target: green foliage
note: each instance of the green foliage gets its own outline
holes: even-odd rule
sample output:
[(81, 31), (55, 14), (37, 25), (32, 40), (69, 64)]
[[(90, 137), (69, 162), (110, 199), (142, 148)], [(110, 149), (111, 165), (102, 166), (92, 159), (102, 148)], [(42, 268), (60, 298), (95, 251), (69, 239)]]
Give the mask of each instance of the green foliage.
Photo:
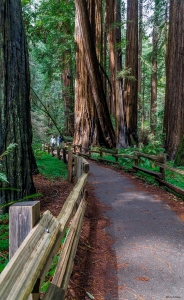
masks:
[(3, 214), (5, 215), (0, 215), (0, 274), (4, 268), (7, 264), (9, 260), (9, 224), (9, 215), (7, 214)]
[(73, 88), (67, 88), (67, 92), (62, 80), (63, 69), (68, 71), (73, 79), (75, 64), (74, 52), (75, 54), (74, 35), (74, 19), (75, 6), (73, 0), (68, 1), (64, 0), (59, 1), (55, 0), (35, 1), (31, 0), (29, 1), (23, 0), (23, 13), (29, 48), (31, 79), (31, 84), (32, 88), (36, 93), (38, 97), (37, 97), (31, 93), (32, 105), (33, 134), (34, 142), (40, 141), (45, 142), (46, 137), (50, 134), (64, 133), (66, 116), (68, 116), (72, 113), (68, 107), (64, 104), (63, 97), (67, 93), (67, 97), (73, 99)]
[(67, 167), (63, 162), (63, 161), (56, 159), (58, 158), (53, 157), (49, 154), (41, 150), (36, 150), (35, 153), (36, 162), (40, 173), (44, 175), (46, 178), (53, 179), (59, 178), (66, 179), (67, 177)]
[[(0, 162), (3, 158), (3, 157), (11, 153), (13, 149), (18, 145), (14, 143), (15, 144), (11, 143), (7, 148), (0, 156)], [(3, 181), (8, 183), (8, 181), (6, 176), (7, 175), (1, 172), (0, 173), (0, 181)], [(0, 163), (0, 169), (2, 165)]]
[[(32, 194), (28, 196), (23, 197), (22, 199), (13, 201), (0, 205), (0, 208), (7, 207), (18, 202), (23, 202), (29, 200), (33, 200), (34, 198), (38, 198), (38, 197), (43, 195), (36, 193), (38, 194)], [(9, 189), (7, 190), (17, 190), (15, 189), (7, 188)]]

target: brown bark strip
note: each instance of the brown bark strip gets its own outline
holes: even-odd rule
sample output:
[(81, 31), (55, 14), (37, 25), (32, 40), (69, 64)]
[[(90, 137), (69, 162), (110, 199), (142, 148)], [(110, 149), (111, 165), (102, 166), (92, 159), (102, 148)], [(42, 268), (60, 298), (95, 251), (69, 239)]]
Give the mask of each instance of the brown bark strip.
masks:
[(95, 47), (92, 35), (87, 8), (87, 4), (85, 0), (75, 0), (76, 8), (79, 18), (78, 17), (79, 26), (82, 42), (85, 48), (85, 59), (90, 81), (92, 92), (96, 108), (100, 125), (102, 132), (105, 144), (109, 147), (115, 147), (115, 134), (112, 125), (107, 105), (100, 73), (99, 71), (98, 62), (96, 54)]

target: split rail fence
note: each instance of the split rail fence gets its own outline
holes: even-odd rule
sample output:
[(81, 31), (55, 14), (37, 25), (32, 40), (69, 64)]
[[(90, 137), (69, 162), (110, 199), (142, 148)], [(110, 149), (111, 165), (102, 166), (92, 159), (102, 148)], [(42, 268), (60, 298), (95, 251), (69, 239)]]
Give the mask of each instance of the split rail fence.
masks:
[[(59, 216), (56, 218), (48, 211), (45, 212), (40, 220), (31, 230), (28, 234), (25, 232), (29, 229), (26, 228), (24, 234), (27, 235), (23, 241), (20, 246), (12, 242), (14, 246), (14, 251), (11, 247), (11, 258), (8, 264), (0, 275), (0, 300), (23, 300), (27, 299), (38, 300), (40, 297), (40, 288), (51, 265), (54, 257), (57, 253), (67, 228), (70, 228), (63, 246), (61, 255), (52, 281), (48, 289), (43, 298), (45, 300), (60, 300), (64, 299), (73, 266), (73, 263), (76, 252), (87, 202), (87, 193), (85, 187), (88, 175), (89, 165), (83, 157), (74, 157), (74, 164), (71, 169), (75, 172), (75, 186), (64, 204)], [(19, 236), (23, 229), (23, 224), (25, 219), (29, 219), (30, 210), (38, 216), (38, 210), (31, 207), (37, 207), (37, 203), (28, 207), (30, 203), (25, 202), (20, 208), (20, 203), (16, 208), (16, 204), (11, 207), (10, 218), (12, 213), (12, 222), (10, 219), (10, 225), (12, 232), (11, 237)], [(35, 216), (30, 217), (35, 220)], [(73, 158), (70, 159), (73, 163)], [(31, 219), (30, 223), (34, 222)], [(15, 221), (15, 214), (17, 217)]]
[[(119, 158), (124, 159), (128, 158), (132, 160), (132, 169), (129, 171), (134, 172), (141, 171), (150, 175), (154, 177), (157, 182), (161, 185), (165, 186), (171, 190), (183, 196), (184, 196), (184, 189), (182, 189), (166, 181), (166, 170), (169, 170), (175, 173), (182, 175), (184, 175), (184, 170), (182, 170), (169, 166), (166, 161), (166, 155), (168, 154), (151, 155), (136, 151), (132, 155), (126, 154), (118, 154), (118, 149), (112, 150), (107, 149), (103, 148), (98, 149), (100, 150), (95, 150), (86, 148), (82, 148), (82, 146), (80, 145), (74, 145), (74, 152), (78, 151), (78, 155), (90, 159), (94, 160), (98, 162), (102, 162), (107, 163), (118, 166), (120, 168), (124, 168), (119, 164), (118, 160)], [(159, 167), (159, 171), (153, 171), (139, 166), (141, 159), (141, 158), (145, 158), (154, 162), (154, 165)], [(108, 155), (113, 157), (114, 161), (103, 158), (103, 155), (107, 156)], [(92, 157), (92, 153), (96, 153), (100, 156), (95, 159)]]

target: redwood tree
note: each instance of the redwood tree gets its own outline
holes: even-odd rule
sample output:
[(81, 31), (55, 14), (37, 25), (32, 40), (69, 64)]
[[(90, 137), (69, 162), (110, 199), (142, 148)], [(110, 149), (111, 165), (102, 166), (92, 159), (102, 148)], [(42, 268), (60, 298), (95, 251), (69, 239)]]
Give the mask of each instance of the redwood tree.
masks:
[(129, 140), (129, 144), (137, 142), (137, 114), (138, 92), (138, 0), (127, 0), (127, 21), (126, 44), (127, 42), (126, 49), (126, 59), (125, 66), (128, 72), (128, 73), (125, 79), (124, 89), (125, 93), (125, 108), (126, 114), (127, 132)]
[(32, 170), (33, 154), (31, 146), (32, 136), (29, 95), (30, 89), (27, 46), (26, 44), (22, 18), (21, 1), (1, 0), (0, 13), (0, 153), (3, 153), (10, 143), (16, 143), (17, 147), (12, 154), (7, 156), (2, 160), (3, 172), (6, 173), (10, 187), (18, 189), (18, 191), (9, 190), (8, 193), (5, 189), (1, 190), (0, 201), (2, 203), (12, 200), (20, 199), (24, 196), (32, 194), (35, 190), (32, 178)]
[(168, 50), (166, 70), (166, 93), (165, 116), (166, 144), (167, 152), (169, 155), (170, 159), (173, 159), (181, 142), (184, 135), (184, 107), (183, 103), (184, 91), (184, 85), (183, 81), (184, 75), (184, 0), (171, 0), (170, 3), (169, 36), (168, 34)]
[[(112, 125), (107, 105), (100, 72), (99, 69), (99, 63), (97, 58), (95, 42), (95, 33), (97, 36), (97, 32), (94, 28), (95, 23), (97, 20), (95, 10), (99, 8), (96, 1), (89, 1), (87, 6), (86, 0), (75, 0), (76, 8), (76, 26), (75, 35), (77, 46), (77, 50), (76, 61), (77, 65), (76, 70), (76, 84), (75, 88), (76, 92), (75, 105), (75, 142), (79, 142), (84, 145), (88, 144), (93, 140), (93, 136), (96, 136), (96, 141), (100, 140), (100, 134), (102, 138), (102, 142), (108, 147), (112, 147), (115, 146), (115, 134)], [(94, 21), (90, 23), (90, 17), (95, 17)]]
[(153, 36), (152, 41), (153, 45), (152, 58), (152, 67), (151, 86), (151, 98), (150, 117), (150, 124), (151, 132), (154, 136), (155, 135), (156, 117), (156, 111), (157, 91), (157, 62), (158, 42), (158, 25), (159, 5), (159, 0), (155, 0), (154, 20), (153, 25)]
[(122, 78), (118, 74), (122, 69), (122, 50), (120, 45), (121, 43), (121, 0), (110, 0), (106, 2), (106, 23), (108, 42), (109, 63), (110, 83), (108, 99), (108, 104), (110, 112), (114, 117), (116, 125), (116, 147), (127, 147), (126, 135), (125, 114), (124, 108), (123, 89), (123, 82)]

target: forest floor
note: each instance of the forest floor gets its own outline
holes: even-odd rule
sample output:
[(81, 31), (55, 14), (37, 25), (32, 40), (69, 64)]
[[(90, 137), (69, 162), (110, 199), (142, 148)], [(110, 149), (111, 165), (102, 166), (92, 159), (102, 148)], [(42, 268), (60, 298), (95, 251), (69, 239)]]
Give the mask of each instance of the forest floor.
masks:
[[(97, 300), (132, 299), (144, 299), (136, 295), (125, 298), (118, 298), (120, 291), (124, 289), (125, 285), (118, 286), (117, 278), (118, 268), (123, 267), (117, 265), (114, 243), (115, 245), (117, 238), (106, 228), (110, 228), (112, 224), (112, 219), (108, 217), (108, 213), (111, 209), (110, 205), (100, 200), (96, 193), (96, 187), (100, 180), (99, 178), (94, 182), (94, 178), (87, 183), (88, 197), (88, 204), (85, 215), (80, 239), (74, 265), (73, 271), (66, 296), (66, 300), (93, 299)], [(57, 217), (65, 201), (73, 187), (71, 183), (61, 180), (50, 181), (41, 175), (35, 175), (34, 180), (37, 191), (43, 195), (39, 199), (41, 202), (41, 213), (49, 209), (53, 215)], [(144, 191), (151, 197), (154, 195), (169, 206), (178, 216), (183, 223), (184, 221), (184, 202), (180, 199), (157, 186), (149, 185), (131, 174), (115, 171), (111, 167), (102, 167), (111, 170), (119, 176), (124, 175), (128, 181), (133, 182), (136, 193)], [(148, 277), (145, 276), (141, 277), (137, 277), (136, 280), (141, 282), (148, 281)], [(112, 184), (110, 187), (112, 191), (116, 192), (116, 187)], [(127, 271), (128, 265), (123, 264), (124, 271)], [(106, 188), (102, 183), (100, 187), (102, 190)], [(107, 178), (109, 173), (105, 171)], [(117, 230), (121, 229), (119, 226)]]

